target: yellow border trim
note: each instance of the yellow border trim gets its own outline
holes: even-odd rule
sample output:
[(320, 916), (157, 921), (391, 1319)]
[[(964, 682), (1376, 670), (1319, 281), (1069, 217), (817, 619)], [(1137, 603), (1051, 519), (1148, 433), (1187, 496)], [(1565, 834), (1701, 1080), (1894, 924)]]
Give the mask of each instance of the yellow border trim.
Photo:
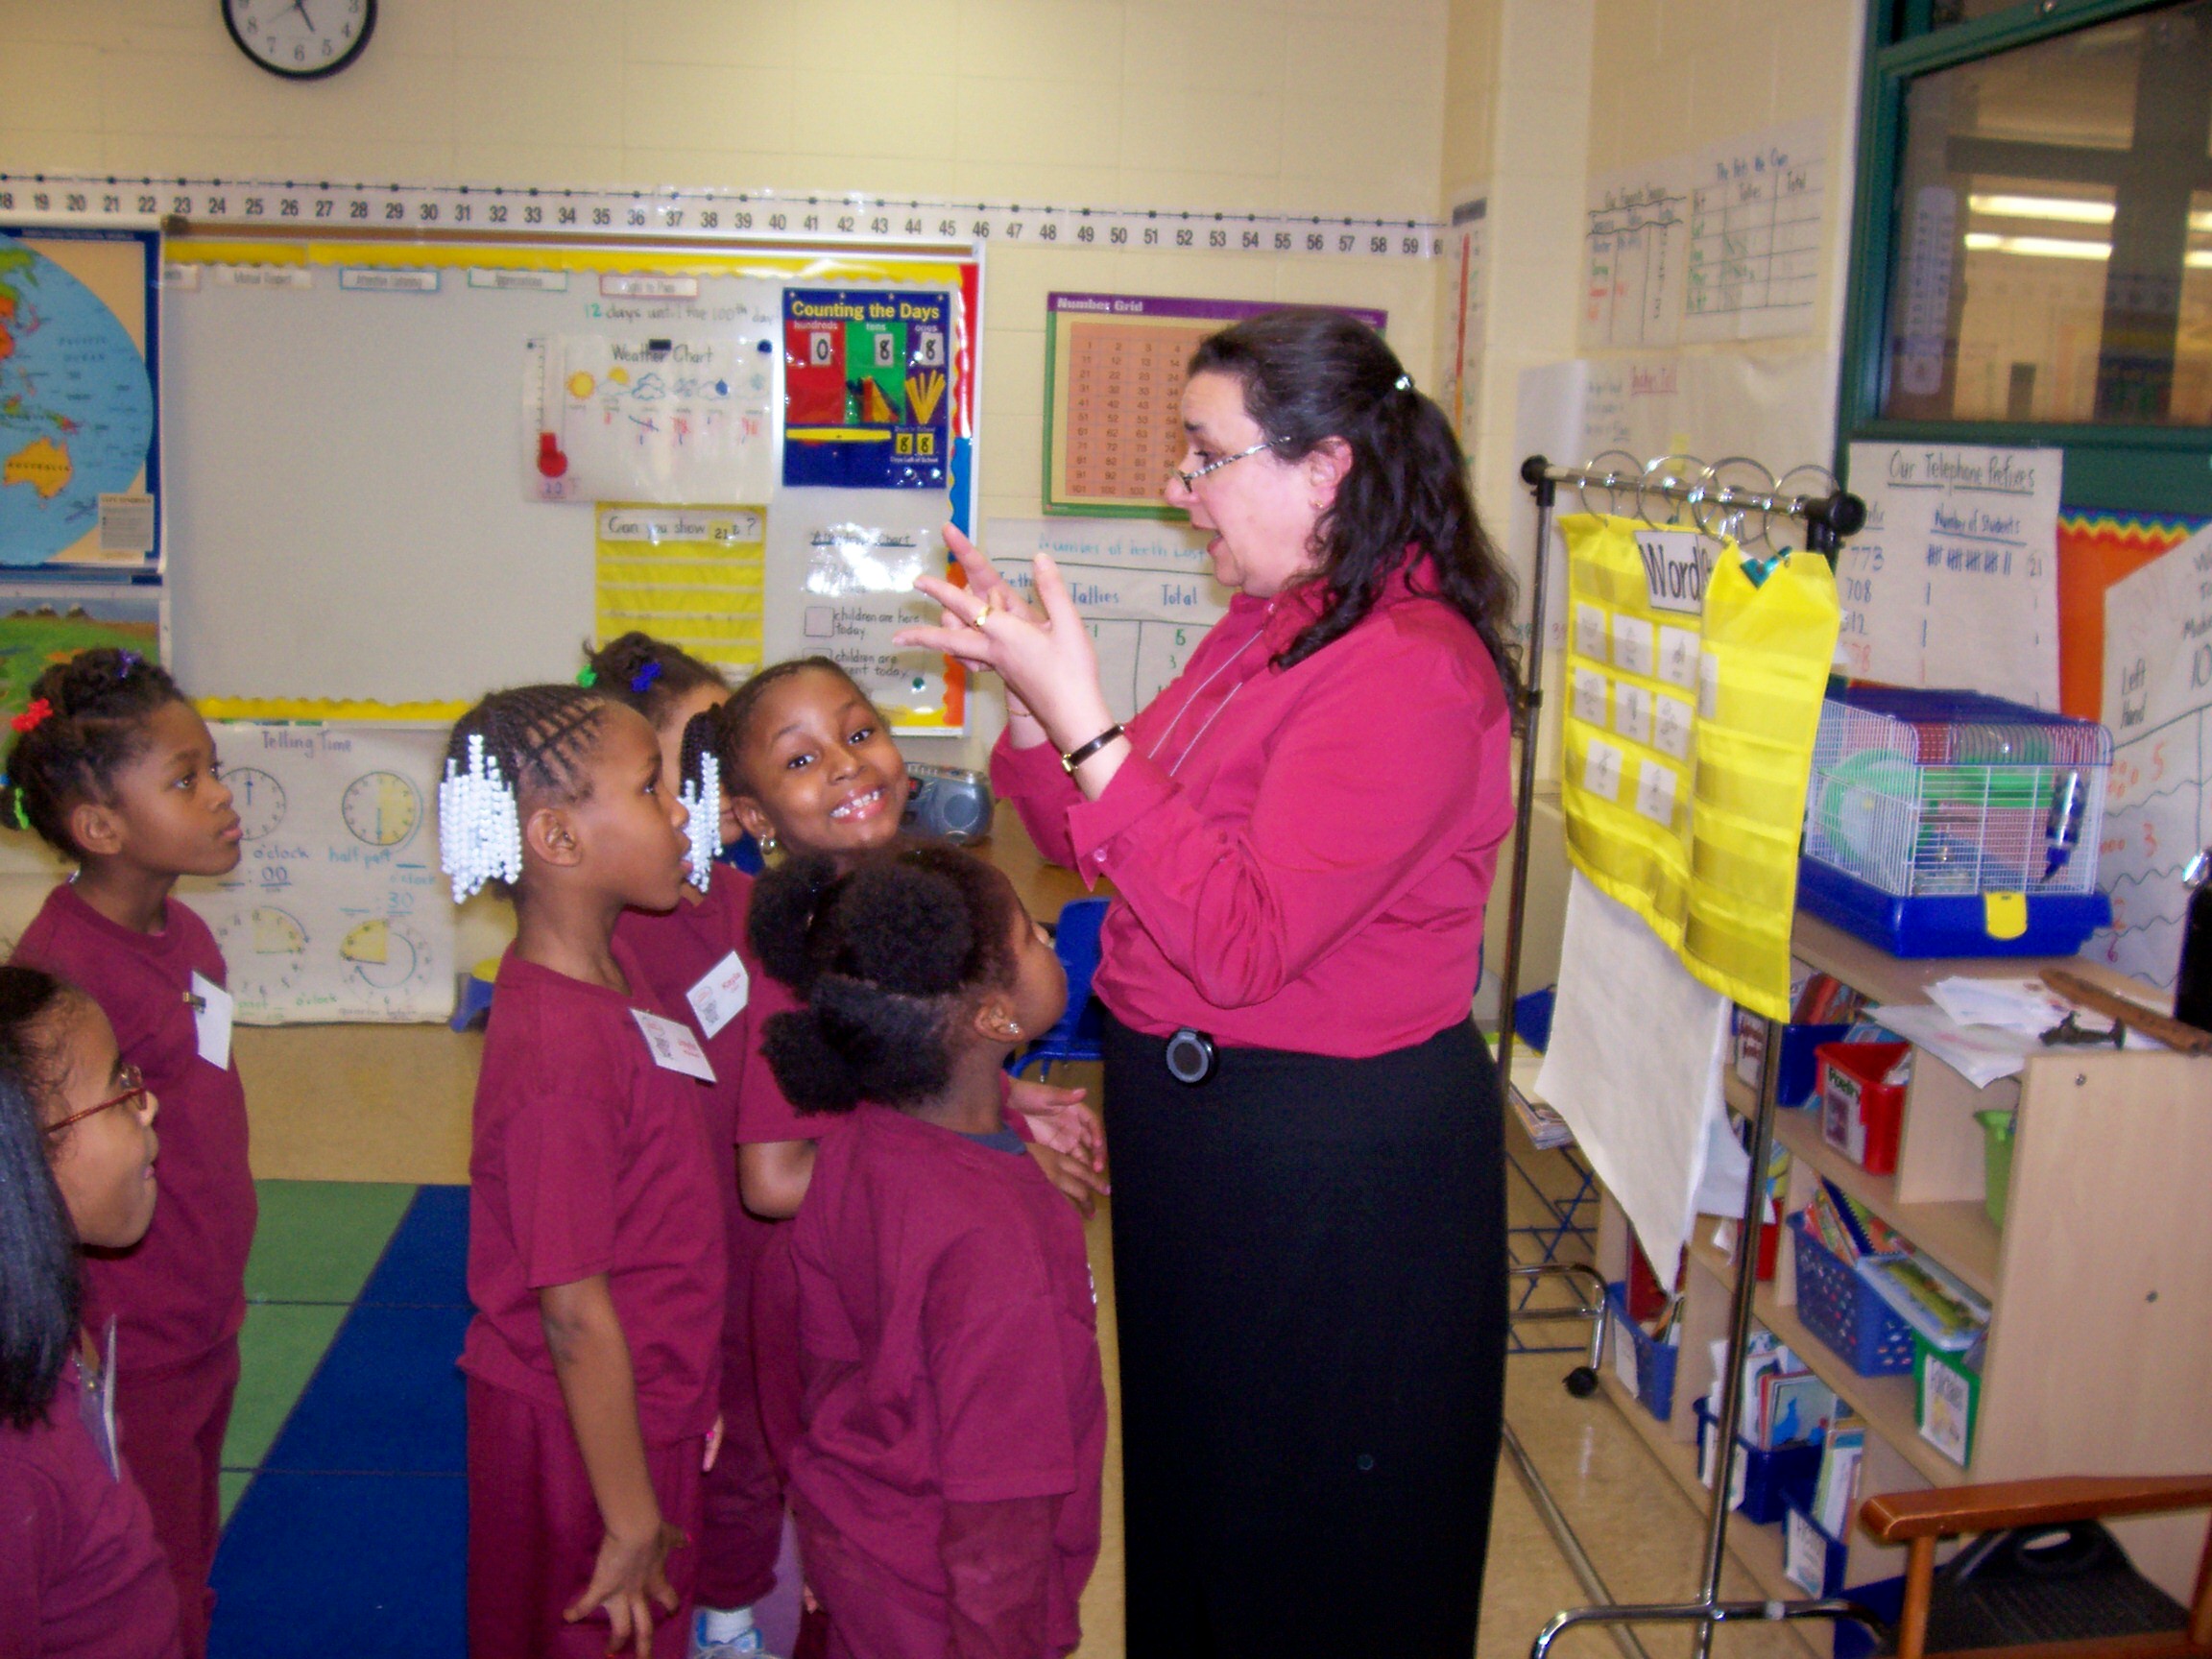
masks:
[(661, 273), (828, 281), (883, 281), (961, 287), (963, 266), (946, 260), (883, 258), (828, 253), (686, 252), (612, 247), (577, 247), (322, 239), (303, 241), (184, 237), (165, 243), (163, 258), (171, 263), (429, 269), (516, 269), (584, 273)]
[(466, 701), (435, 701), (390, 703), (363, 700), (203, 697), (194, 704), (204, 718), (212, 721), (429, 723), (451, 724), (474, 705)]

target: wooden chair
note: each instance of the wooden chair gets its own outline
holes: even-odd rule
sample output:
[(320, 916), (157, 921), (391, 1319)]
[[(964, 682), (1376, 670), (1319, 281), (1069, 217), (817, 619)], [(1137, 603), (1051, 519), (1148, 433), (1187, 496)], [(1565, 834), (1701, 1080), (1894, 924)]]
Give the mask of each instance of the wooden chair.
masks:
[[(1867, 1499), (1860, 1510), (1860, 1526), (1879, 1543), (1907, 1545), (1908, 1560), (1903, 1604), (1898, 1624), (1896, 1659), (1923, 1659), (1937, 1542), (1945, 1537), (2022, 1527), (2153, 1514), (2212, 1506), (2212, 1475), (2156, 1478), (2065, 1477), (1886, 1494)], [(2208, 1530), (2186, 1628), (2170, 1632), (1948, 1653), (1936, 1659), (2212, 1659), (2212, 1530)]]

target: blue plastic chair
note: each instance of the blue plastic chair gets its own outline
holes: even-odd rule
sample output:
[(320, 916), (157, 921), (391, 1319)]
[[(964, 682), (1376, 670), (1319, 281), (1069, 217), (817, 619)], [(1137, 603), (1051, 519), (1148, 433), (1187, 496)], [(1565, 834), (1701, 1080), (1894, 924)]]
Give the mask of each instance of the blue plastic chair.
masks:
[(1042, 1079), (1055, 1062), (1097, 1061), (1102, 1058), (1102, 1010), (1091, 995), (1091, 984), (1100, 957), (1099, 933), (1110, 901), (1102, 897), (1070, 901), (1063, 908), (1054, 930), (1054, 947), (1065, 970), (1068, 985), (1068, 1007), (1054, 1026), (1007, 1066), (1015, 1077), (1035, 1062)]

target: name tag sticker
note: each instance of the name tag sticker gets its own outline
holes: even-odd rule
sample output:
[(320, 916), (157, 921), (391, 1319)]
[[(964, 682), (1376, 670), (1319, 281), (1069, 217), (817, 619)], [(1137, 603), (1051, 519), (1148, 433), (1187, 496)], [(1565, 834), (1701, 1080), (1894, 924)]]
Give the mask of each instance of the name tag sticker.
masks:
[(198, 1052), (201, 1058), (219, 1069), (228, 1070), (229, 1065), (231, 1035), (235, 1004), (232, 995), (195, 971), (190, 979), (195, 1020)]
[(686, 1025), (634, 1008), (632, 1013), (643, 1035), (657, 1066), (710, 1083), (716, 1080), (712, 1067), (697, 1036)]
[(704, 1032), (709, 1038), (716, 1036), (747, 1004), (749, 998), (749, 974), (739, 954), (733, 950), (689, 989), (686, 996)]

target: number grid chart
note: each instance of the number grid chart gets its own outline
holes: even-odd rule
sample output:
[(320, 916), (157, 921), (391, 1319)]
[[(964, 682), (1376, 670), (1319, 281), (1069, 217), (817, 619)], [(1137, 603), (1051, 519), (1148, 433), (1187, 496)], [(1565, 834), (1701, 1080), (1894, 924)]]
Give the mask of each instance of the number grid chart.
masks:
[[(1204, 301), (1139, 296), (1053, 292), (1047, 296), (1045, 511), (1111, 516), (1181, 517), (1166, 506), (1163, 493), (1168, 470), (1186, 451), (1180, 402), (1190, 356), (1202, 340), (1238, 321), (1274, 308), (1266, 301)], [(1383, 311), (1349, 311), (1381, 332), (1387, 322)]]
[(694, 189), (626, 191), (533, 186), (387, 184), (322, 180), (0, 173), (0, 220), (146, 227), (169, 217), (200, 221), (614, 235), (878, 245), (1027, 243), (1130, 251), (1375, 258), (1432, 259), (1440, 252), (1445, 228), (1435, 220), (1096, 206), (1078, 204), (1004, 204), (864, 195)]

